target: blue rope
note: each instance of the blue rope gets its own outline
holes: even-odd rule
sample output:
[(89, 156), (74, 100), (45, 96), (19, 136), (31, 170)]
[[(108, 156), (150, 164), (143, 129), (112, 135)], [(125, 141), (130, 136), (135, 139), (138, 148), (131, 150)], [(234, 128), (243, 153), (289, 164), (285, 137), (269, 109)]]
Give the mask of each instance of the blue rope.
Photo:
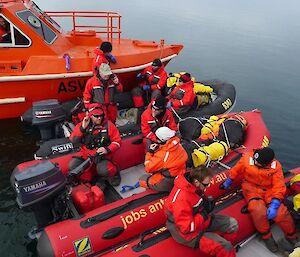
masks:
[(140, 187), (140, 185), (138, 181), (137, 183), (136, 183), (133, 185), (124, 185), (122, 186), (120, 191), (121, 193), (125, 193), (126, 192), (134, 189)]

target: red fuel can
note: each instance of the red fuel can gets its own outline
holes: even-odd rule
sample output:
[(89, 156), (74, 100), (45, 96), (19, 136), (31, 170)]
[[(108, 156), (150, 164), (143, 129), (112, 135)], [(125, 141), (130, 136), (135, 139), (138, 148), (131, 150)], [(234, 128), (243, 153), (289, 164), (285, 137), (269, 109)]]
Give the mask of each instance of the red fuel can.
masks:
[(105, 203), (104, 194), (101, 189), (97, 186), (92, 186), (88, 183), (84, 183), (86, 184), (81, 184), (74, 187), (73, 186), (72, 193), (72, 198), (75, 206), (79, 213), (82, 214), (87, 212), (104, 205)]

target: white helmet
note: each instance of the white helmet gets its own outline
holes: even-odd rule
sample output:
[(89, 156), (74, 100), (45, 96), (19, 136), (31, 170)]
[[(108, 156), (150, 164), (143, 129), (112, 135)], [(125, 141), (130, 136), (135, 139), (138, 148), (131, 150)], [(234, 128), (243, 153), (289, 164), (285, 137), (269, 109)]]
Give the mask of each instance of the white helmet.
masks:
[(171, 138), (175, 136), (176, 132), (167, 127), (161, 127), (157, 129), (155, 133), (156, 137), (162, 142), (165, 142)]

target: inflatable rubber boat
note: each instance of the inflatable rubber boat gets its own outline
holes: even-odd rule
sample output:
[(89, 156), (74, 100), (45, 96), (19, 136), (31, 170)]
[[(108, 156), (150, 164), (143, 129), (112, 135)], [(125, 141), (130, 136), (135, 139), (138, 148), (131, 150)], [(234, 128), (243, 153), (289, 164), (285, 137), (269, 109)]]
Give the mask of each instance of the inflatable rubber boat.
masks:
[[(31, 238), (37, 238), (39, 256), (82, 256), (91, 252), (95, 253), (105, 251), (117, 244), (134, 237), (146, 230), (161, 226), (164, 222), (163, 208), (165, 193), (159, 193), (139, 187), (136, 188), (132, 186), (144, 172), (143, 165), (136, 171), (134, 166), (144, 161), (144, 144), (135, 144), (136, 140), (141, 139), (140, 135), (133, 135), (123, 139), (122, 148), (114, 155), (114, 161), (120, 166), (122, 180), (121, 185), (117, 187), (107, 186), (104, 192), (96, 185), (90, 183), (95, 174), (95, 170), (90, 163), (80, 169), (68, 171), (68, 162), (79, 153), (75, 152), (46, 160), (35, 160), (19, 164), (14, 170), (11, 177), (11, 183), (17, 194), (17, 203), (21, 208), (30, 210), (35, 214), (37, 225), (29, 234)], [(240, 113), (249, 121), (243, 146), (231, 152), (220, 161), (210, 162), (210, 166), (214, 169), (215, 175), (210, 185), (207, 189), (206, 194), (211, 195), (218, 200), (224, 200), (236, 191), (241, 181), (236, 181), (229, 192), (219, 189), (219, 185), (227, 178), (228, 171), (240, 158), (242, 152), (268, 144), (270, 136), (259, 111), (255, 111)], [(129, 187), (131, 190), (123, 190)]]

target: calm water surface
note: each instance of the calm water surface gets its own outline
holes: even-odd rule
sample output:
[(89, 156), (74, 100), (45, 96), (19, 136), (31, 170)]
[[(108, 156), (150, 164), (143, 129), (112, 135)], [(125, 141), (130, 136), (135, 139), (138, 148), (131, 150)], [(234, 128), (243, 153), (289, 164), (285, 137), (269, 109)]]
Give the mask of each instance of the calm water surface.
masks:
[[(118, 0), (102, 1), (97, 0), (83, 1), (58, 0), (44, 1), (40, 0), (36, 3), (43, 9), (52, 11), (76, 9), (81, 10), (117, 11), (122, 14), (122, 29), (124, 37), (141, 39), (158, 40), (162, 38), (168, 43), (183, 43), (185, 47), (179, 57), (172, 61), (167, 68), (168, 72), (188, 71), (199, 79), (209, 79), (216, 78), (228, 81), (234, 84), (237, 89), (238, 100), (235, 107), (235, 111), (250, 110), (257, 108), (263, 111), (263, 116), (272, 136), (272, 145), (286, 170), (300, 165), (300, 140), (299, 133), (300, 121), (299, 108), (300, 96), (298, 89), (300, 85), (300, 53), (299, 49), (300, 35), (300, 2), (296, 0), (285, 1), (273, 0), (265, 0), (239, 1), (235, 0), (221, 1), (213, 0), (209, 1), (197, 0), (184, 1), (180, 3), (169, 0), (160, 1), (156, 0), (148, 1), (138, 0), (116, 1)], [(34, 246), (24, 236), (33, 224), (33, 220), (30, 214), (19, 211), (15, 204), (13, 192), (10, 187), (9, 178), (12, 169), (19, 163), (32, 158), (32, 154), (36, 148), (35, 143), (37, 134), (29, 128), (25, 128), (18, 121), (0, 121), (1, 135), (0, 146), (0, 250), (6, 256), (35, 256)]]

